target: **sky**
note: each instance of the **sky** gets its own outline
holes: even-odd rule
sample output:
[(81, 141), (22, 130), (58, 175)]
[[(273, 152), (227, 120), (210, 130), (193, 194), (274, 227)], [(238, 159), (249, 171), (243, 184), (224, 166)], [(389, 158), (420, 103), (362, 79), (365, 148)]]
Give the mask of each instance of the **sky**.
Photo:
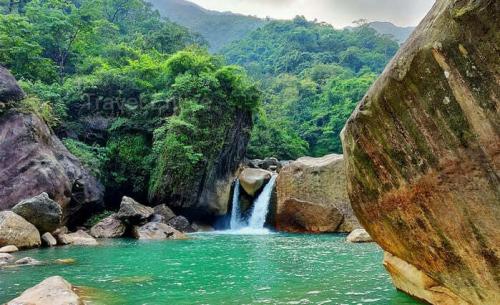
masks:
[(205, 8), (220, 11), (230, 11), (247, 15), (254, 15), (260, 17), (271, 17), (277, 19), (290, 19), (297, 15), (304, 15), (307, 19), (312, 20), (317, 19), (321, 21), (327, 22), (338, 28), (351, 25), (354, 20), (365, 19), (372, 21), (389, 21), (400, 26), (416, 26), (430, 9), (435, 0), (189, 0)]

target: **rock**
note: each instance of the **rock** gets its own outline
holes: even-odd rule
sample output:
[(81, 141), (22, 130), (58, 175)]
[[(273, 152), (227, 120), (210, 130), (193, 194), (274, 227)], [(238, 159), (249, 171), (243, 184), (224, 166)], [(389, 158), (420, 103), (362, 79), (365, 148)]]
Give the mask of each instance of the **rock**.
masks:
[(176, 216), (174, 212), (166, 205), (165, 204), (161, 204), (154, 207), (154, 213), (163, 217), (163, 221), (167, 222)]
[(239, 175), (240, 184), (243, 190), (249, 195), (253, 197), (263, 188), (266, 182), (270, 180), (272, 173), (268, 171), (260, 169), (249, 168), (245, 168)]
[(151, 222), (141, 226), (134, 226), (132, 232), (133, 237), (137, 239), (144, 240), (155, 240), (176, 239), (187, 239), (186, 235), (171, 227), (163, 223), (155, 223)]
[(10, 111), (0, 117), (0, 209), (9, 209), (21, 201), (45, 192), (56, 202), (61, 206), (63, 214), (62, 223), (76, 224), (83, 221), (93, 211), (101, 209), (104, 188), (82, 165), (78, 159), (70, 153), (42, 120), (34, 114), (27, 114)]
[(278, 171), (282, 168), (282, 164), (280, 162), (277, 158), (271, 157), (272, 158), (267, 158), (262, 161), (258, 162), (258, 167), (262, 169), (274, 171)]
[(0, 214), (0, 247), (10, 245), (16, 246), (18, 248), (30, 248), (40, 246), (41, 242), (39, 233), (35, 226), (28, 222), (20, 216), (10, 211), (2, 211)]
[(236, 177), (239, 166), (245, 155), (252, 128), (252, 112), (240, 109), (236, 111), (226, 109), (214, 114), (213, 119), (221, 122), (218, 127), (220, 131), (218, 147), (216, 153), (205, 154), (204, 160), (198, 164), (196, 170), (191, 173), (188, 180), (177, 173), (175, 169), (167, 169), (164, 174), (164, 178), (157, 191), (149, 194), (152, 202), (168, 202), (169, 206), (180, 212), (191, 219), (206, 219), (226, 215), (228, 210), (228, 203), (230, 202), (231, 186)]
[(11, 253), (19, 251), (19, 250), (16, 246), (12, 245), (8, 245), (8, 246), (1, 247), (0, 249), (0, 253)]
[(276, 226), (278, 230), (289, 232), (311, 232), (315, 233), (328, 232), (348, 232), (361, 227), (358, 222), (351, 207), (347, 193), (344, 163), (342, 155), (331, 154), (320, 158), (303, 157), (283, 167), (277, 179), (277, 194), (278, 198), (276, 210)]
[(12, 255), (8, 253), (0, 253), (0, 264), (4, 264), (12, 263), (15, 259), (16, 258)]
[(205, 224), (197, 223), (196, 222), (192, 224), (193, 228), (198, 232), (214, 232), (215, 230), (215, 228), (213, 226)]
[(71, 284), (59, 276), (54, 276), (46, 279), (37, 285), (24, 291), (19, 297), (7, 303), (6, 305), (79, 305), (83, 305), (83, 300), (75, 293)]
[(90, 235), (84, 231), (82, 230), (78, 230), (77, 232), (65, 234), (61, 234), (57, 235), (58, 242), (61, 244), (66, 245), (76, 245), (93, 246), (98, 245), (98, 242)]
[(187, 219), (183, 216), (177, 216), (168, 221), (167, 224), (168, 225), (181, 232), (186, 233), (191, 233), (196, 231), (190, 224), (188, 219)]
[(34, 225), (41, 232), (51, 232), (59, 227), (62, 219), (62, 210), (59, 204), (49, 198), (48, 194), (45, 192), (37, 196), (22, 201), (13, 207), (12, 211), (19, 215)]
[(25, 97), (25, 93), (22, 90), (17, 83), (15, 79), (12, 75), (8, 70), (1, 66), (0, 67), (0, 102), (8, 102), (21, 100)]
[(398, 289), (404, 291), (413, 296), (425, 301), (430, 304), (449, 305), (470, 305), (470, 303), (466, 302), (451, 291), (448, 288), (444, 287), (424, 273), (413, 266), (385, 251), (384, 258), (384, 266), (391, 276), (394, 284)]
[(25, 257), (16, 261), (15, 262), (16, 265), (40, 265), (41, 263), (41, 262), (37, 260), (30, 257)]
[(69, 233), (69, 231), (67, 227), (65, 226), (63, 226), (57, 229), (53, 232), (53, 236), (57, 236), (61, 234), (65, 234)]
[(42, 242), (45, 246), (52, 247), (57, 245), (57, 242), (55, 238), (48, 231), (41, 236)]
[(58, 264), (65, 265), (71, 265), (76, 263), (76, 260), (72, 258), (67, 258), (65, 259), (57, 259), (54, 261)]
[(144, 223), (152, 216), (154, 212), (153, 208), (145, 206), (137, 202), (131, 198), (124, 196), (121, 202), (120, 208), (116, 216), (121, 220), (131, 225)]
[[(349, 194), (355, 212), (363, 226), (377, 243), (385, 250), (433, 280), (432, 286), (425, 285), (424, 281), (413, 281), (410, 271), (391, 274), (395, 283), (413, 283), (418, 286), (411, 289), (402, 284), (399, 288), (421, 299), (427, 299), (425, 291), (433, 287), (453, 292), (460, 301), (452, 300), (450, 304), (466, 303), (481, 305), (498, 305), (500, 298), (499, 280), (500, 242), (499, 226), (500, 212), (500, 117), (499, 66), (498, 41), (499, 25), (498, 20), (499, 2), (489, 0), (465, 1), (441, 0), (436, 2), (432, 9), (365, 96), (346, 124), (342, 134)], [(429, 303), (440, 304), (444, 303), (430, 298)]]
[(358, 243), (373, 242), (373, 240), (366, 230), (364, 229), (355, 229), (347, 236), (346, 240), (349, 242), (354, 243)]
[(114, 214), (104, 219), (95, 225), (90, 229), (90, 233), (93, 237), (98, 238), (115, 238), (123, 236), (126, 230), (126, 226), (118, 218), (116, 214)]

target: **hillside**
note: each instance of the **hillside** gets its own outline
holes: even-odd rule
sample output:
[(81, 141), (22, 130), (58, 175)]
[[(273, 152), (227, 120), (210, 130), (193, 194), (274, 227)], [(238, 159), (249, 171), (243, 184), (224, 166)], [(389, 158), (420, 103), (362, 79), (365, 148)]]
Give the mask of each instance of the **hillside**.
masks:
[(370, 22), (369, 25), (371, 27), (381, 34), (385, 34), (393, 36), (395, 40), (396, 40), (400, 43), (402, 43), (406, 41), (415, 28), (415, 27), (408, 26), (410, 27), (401, 27), (397, 26), (390, 22), (385, 22), (378, 21), (374, 22)]
[(229, 43), (242, 38), (247, 34), (252, 31), (267, 23), (267, 21), (259, 18), (226, 12), (220, 12), (208, 10), (188, 1), (182, 0), (148, 0), (162, 15), (179, 24), (188, 28), (194, 32), (201, 34), (208, 42), (210, 46), (210, 50), (214, 52), (218, 51)]

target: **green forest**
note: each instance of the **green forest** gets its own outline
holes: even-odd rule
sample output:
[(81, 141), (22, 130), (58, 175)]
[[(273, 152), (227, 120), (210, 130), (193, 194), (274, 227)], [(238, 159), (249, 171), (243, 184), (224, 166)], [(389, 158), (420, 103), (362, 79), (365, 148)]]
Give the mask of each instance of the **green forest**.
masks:
[(207, 42), (201, 35), (166, 19), (147, 2), (140, 0), (111, 0), (95, 1), (39, 0), (14, 2), (2, 0), (0, 20), (0, 64), (11, 70), (29, 97), (22, 102), (21, 110), (37, 113), (54, 129), (63, 142), (104, 184), (109, 194), (131, 194), (141, 199), (164, 197), (190, 187), (190, 178), (196, 172), (215, 165), (218, 154), (227, 142), (226, 136), (243, 112), (254, 118), (247, 158), (276, 157), (282, 159), (294, 159), (304, 155), (319, 156), (334, 152), (341, 153), (339, 134), (345, 122), (368, 88), (399, 47), (396, 42), (365, 25), (349, 30), (336, 30), (331, 25), (307, 21), (303, 16), (287, 21), (270, 21), (244, 38), (227, 46), (218, 54), (209, 54)]
[(260, 82), (263, 93), (263, 107), (257, 118), (249, 149), (249, 156), (258, 158), (273, 156), (283, 159), (294, 159), (303, 155), (320, 156), (333, 152), (341, 153), (342, 149), (339, 134), (345, 123), (359, 101), (389, 60), (393, 57), (399, 46), (391, 37), (380, 34), (366, 24), (362, 24), (353, 30), (337, 30), (327, 23), (310, 22), (301, 16), (289, 21), (274, 21), (255, 31), (240, 41), (233, 43), (222, 51), (229, 62), (245, 67), (250, 75)]

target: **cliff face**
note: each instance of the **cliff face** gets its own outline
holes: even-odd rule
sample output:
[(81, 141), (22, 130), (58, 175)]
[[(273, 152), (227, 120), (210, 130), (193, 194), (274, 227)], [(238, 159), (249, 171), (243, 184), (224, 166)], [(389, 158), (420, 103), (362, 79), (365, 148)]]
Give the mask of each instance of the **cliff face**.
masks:
[[(388, 252), (386, 263), (397, 287), (434, 304), (498, 304), (500, 297), (500, 231), (500, 85), (499, 30), (498, 15), (500, 3), (494, 0), (460, 1), (454, 0), (439, 0), (364, 98), (344, 128), (343, 139), (349, 194), (353, 208), (360, 221), (374, 239)], [(408, 263), (429, 279), (425, 281), (412, 281), (410, 268), (394, 268)]]

